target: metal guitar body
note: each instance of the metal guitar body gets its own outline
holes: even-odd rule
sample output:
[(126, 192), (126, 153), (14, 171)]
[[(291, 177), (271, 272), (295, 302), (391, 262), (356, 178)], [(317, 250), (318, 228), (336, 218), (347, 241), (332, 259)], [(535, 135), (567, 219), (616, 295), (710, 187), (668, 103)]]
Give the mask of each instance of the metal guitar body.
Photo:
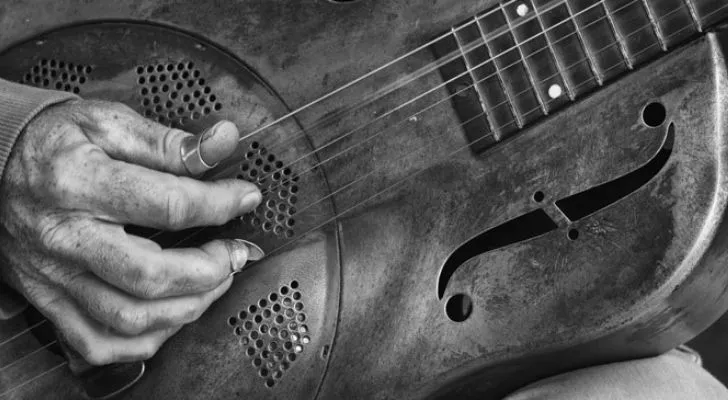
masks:
[[(234, 177), (255, 181), (266, 191), (264, 202), (255, 213), (215, 230), (171, 233), (160, 239), (165, 245), (191, 245), (217, 236), (247, 238), (273, 254), (237, 276), (234, 286), (197, 321), (181, 330), (148, 362), (144, 377), (119, 398), (140, 399), (323, 398), (499, 398), (537, 379), (585, 366), (658, 354), (692, 338), (728, 309), (727, 155), (725, 142), (728, 36), (719, 30), (701, 35), (532, 124), (483, 151), (472, 151), (456, 101), (381, 127), (382, 134), (365, 141), (352, 136), (341, 140), (339, 126), (317, 127), (321, 116), (330, 115), (363, 97), (367, 92), (343, 92), (335, 103), (288, 121), (265, 133), (242, 141), (234, 158), (215, 169), (205, 178)], [(231, 119), (248, 133), (413, 49), (468, 17), (496, 4), (492, 1), (427, 2), (417, 0), (363, 1), (340, 5), (325, 1), (295, 2), (280, 0), (219, 2), (125, 0), (102, 2), (29, 0), (0, 6), (0, 77), (125, 103), (158, 122), (198, 132), (220, 119)], [(8, 393), (7, 398), (86, 398), (82, 385), (66, 368), (58, 368)], [(434, 73), (348, 117), (345, 125), (358, 127), (444, 80)], [(64, 360), (51, 347), (0, 373), (0, 393), (50, 369)], [(42, 335), (26, 335), (1, 351), (0, 367), (45, 344)], [(24, 316), (0, 324), (0, 341), (29, 325)], [(380, 80), (395, 79), (413, 69), (406, 62), (383, 71)], [(424, 52), (413, 56), (419, 62), (432, 62), (437, 56)], [(363, 81), (362, 89), (377, 90), (379, 80)], [(449, 96), (444, 86), (435, 92)]]

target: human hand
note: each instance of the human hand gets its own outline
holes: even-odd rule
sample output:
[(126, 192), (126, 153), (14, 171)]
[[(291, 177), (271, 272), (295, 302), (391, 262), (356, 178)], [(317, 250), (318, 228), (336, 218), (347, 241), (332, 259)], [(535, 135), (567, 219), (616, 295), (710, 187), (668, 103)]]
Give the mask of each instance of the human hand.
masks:
[[(4, 280), (21, 293), (56, 326), (65, 341), (93, 366), (150, 358), (165, 341), (185, 324), (196, 320), (208, 306), (229, 288), (232, 281), (231, 272), (240, 271), (248, 259), (262, 256), (240, 241), (216, 239), (197, 248), (162, 249), (153, 241), (125, 233), (123, 226), (129, 224), (169, 230), (209, 225), (221, 225), (232, 218), (253, 210), (261, 200), (261, 194), (253, 184), (237, 179), (203, 182), (188, 177), (180, 152), (181, 141), (189, 133), (168, 128), (143, 118), (122, 104), (96, 101), (75, 101), (54, 106), (42, 112), (28, 125), (13, 149), (0, 186), (0, 255), (4, 259), (0, 269)], [(205, 133), (200, 147), (202, 159), (212, 165), (229, 156), (237, 146), (238, 132), (232, 123), (224, 122)]]

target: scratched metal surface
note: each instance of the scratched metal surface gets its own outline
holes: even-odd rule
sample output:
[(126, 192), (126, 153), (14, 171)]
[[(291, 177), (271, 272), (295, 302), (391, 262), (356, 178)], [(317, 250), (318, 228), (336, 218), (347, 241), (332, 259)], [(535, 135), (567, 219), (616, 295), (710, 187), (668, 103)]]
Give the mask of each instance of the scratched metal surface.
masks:
[[(395, 133), (323, 168), (330, 188), (342, 187), (362, 172), (378, 168), (377, 178), (354, 192), (334, 197), (336, 209), (359, 202), (386, 182), (424, 168), (426, 173), (338, 221), (341, 241), (299, 247), (260, 266), (274, 274), (309, 265), (323, 265), (340, 255), (341, 289), (336, 336), (323, 373), (305, 383), (323, 398), (413, 398), (453, 396), (495, 398), (539, 377), (590, 364), (659, 353), (691, 338), (726, 309), (725, 232), (725, 146), (723, 141), (725, 68), (719, 35), (713, 34), (658, 60), (484, 154), (461, 153), (442, 159), (432, 155), (446, 154), (466, 144), (453, 111), (446, 107), (400, 126)], [(378, 66), (494, 2), (363, 1), (343, 6), (326, 2), (236, 1), (210, 8), (191, 1), (123, 1), (101, 4), (69, 0), (50, 3), (37, 0), (11, 2), (0, 6), (0, 48), (59, 25), (94, 19), (138, 19), (168, 24), (205, 37), (247, 63), (274, 88), (289, 107), (297, 107)], [(504, 222), (537, 209), (552, 209), (554, 201), (622, 176), (648, 162), (664, 142), (669, 124), (674, 125), (675, 143), (666, 166), (648, 184), (607, 209), (534, 239), (475, 257), (456, 271), (444, 294), (466, 293), (473, 299), (473, 313), (465, 322), (451, 322), (436, 291), (440, 268), (451, 252), (469, 239)], [(241, 284), (151, 361), (150, 374), (128, 394), (133, 398), (246, 397), (244, 380), (260, 379), (231, 368), (245, 356), (230, 349), (230, 332), (205, 328), (213, 322), (227, 319), (248, 284), (264, 293), (277, 284), (263, 278)], [(68, 375), (39, 381), (22, 393), (78, 393)], [(642, 106), (657, 99), (668, 109), (668, 122), (654, 129), (640, 123)], [(333, 140), (334, 130), (309, 137), (314, 147)], [(437, 75), (412, 86), (412, 92), (438, 83)], [(299, 393), (269, 390), (265, 397), (289, 398)], [(565, 233), (574, 227), (581, 232), (579, 240), (569, 241)], [(388, 99), (383, 107), (403, 102), (406, 93)], [(531, 200), (537, 190), (547, 194), (543, 204)], [(389, 73), (395, 76), (408, 69), (404, 66)], [(195, 376), (180, 386), (181, 376)]]

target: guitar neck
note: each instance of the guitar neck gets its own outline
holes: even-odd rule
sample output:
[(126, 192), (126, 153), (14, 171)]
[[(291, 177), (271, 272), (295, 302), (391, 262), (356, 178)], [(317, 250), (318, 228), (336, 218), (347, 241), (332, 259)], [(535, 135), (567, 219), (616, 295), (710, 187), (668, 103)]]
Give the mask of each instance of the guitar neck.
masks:
[[(728, 4), (721, 0), (518, 0), (504, 2), (452, 28), (450, 33), (432, 46), (435, 54), (441, 57), (459, 51), (461, 56), (441, 69), (452, 94), (461, 94), (454, 102), (474, 151), (480, 152), (549, 114), (697, 35), (728, 17)], [(465, 103), (468, 97), (479, 99), (480, 107)]]
[[(691, 11), (692, 16), (701, 29), (702, 30), (719, 23), (727, 18), (728, 18), (728, 5), (722, 0), (684, 0)], [(664, 7), (664, 3), (668, 3), (660, 0), (648, 0), (647, 3), (654, 3), (654, 7)]]

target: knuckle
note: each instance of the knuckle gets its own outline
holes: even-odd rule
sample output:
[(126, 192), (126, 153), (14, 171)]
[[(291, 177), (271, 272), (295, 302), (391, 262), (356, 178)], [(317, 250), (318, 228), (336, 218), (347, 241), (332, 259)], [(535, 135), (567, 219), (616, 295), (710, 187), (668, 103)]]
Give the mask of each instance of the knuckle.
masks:
[(170, 162), (179, 158), (179, 144), (177, 144), (180, 138), (187, 136), (188, 134), (181, 130), (173, 128), (170, 128), (165, 130), (163, 134), (159, 136), (156, 145), (156, 151), (160, 158), (169, 162)]
[(166, 291), (166, 278), (163, 267), (161, 263), (150, 260), (151, 261), (128, 264), (126, 267), (127, 270), (124, 275), (128, 292), (136, 297), (144, 299), (154, 299), (163, 297)]
[(39, 236), (39, 242), (44, 249), (51, 251), (56, 251), (61, 249), (68, 238), (68, 233), (63, 220), (59, 220), (54, 218), (46, 218), (41, 221)]
[(106, 346), (91, 342), (85, 339), (81, 341), (80, 347), (78, 350), (79, 354), (91, 365), (98, 366), (106, 365), (115, 362), (114, 353)]
[(148, 311), (146, 309), (138, 307), (122, 307), (116, 310), (113, 320), (118, 330), (126, 334), (137, 335), (145, 331), (149, 328), (149, 322), (150, 320)]
[(193, 206), (192, 208), (189, 194), (180, 188), (175, 188), (167, 190), (166, 194), (165, 211), (164, 209), (165, 216), (164, 220), (167, 225), (167, 228), (174, 230), (180, 230), (187, 227), (187, 222), (194, 211)]
[(167, 292), (166, 288), (167, 286), (159, 281), (158, 279), (150, 278), (138, 280), (134, 286), (134, 294), (143, 299), (151, 300), (160, 298), (165, 297)]
[(100, 158), (102, 154), (101, 150), (92, 144), (85, 144), (74, 148), (57, 155), (50, 160), (47, 165), (47, 171), (42, 175), (46, 178), (40, 182), (42, 186), (55, 201), (62, 205), (66, 205), (73, 204), (73, 201), (82, 197), (88, 185), (89, 179), (94, 175), (89, 171), (96, 170), (101, 167)]
[(44, 185), (48, 191), (58, 199), (65, 199), (72, 190), (74, 186), (73, 183), (74, 177), (73, 168), (74, 160), (68, 155), (64, 155), (62, 156), (57, 156), (49, 162), (47, 175), (45, 174), (46, 178)]

